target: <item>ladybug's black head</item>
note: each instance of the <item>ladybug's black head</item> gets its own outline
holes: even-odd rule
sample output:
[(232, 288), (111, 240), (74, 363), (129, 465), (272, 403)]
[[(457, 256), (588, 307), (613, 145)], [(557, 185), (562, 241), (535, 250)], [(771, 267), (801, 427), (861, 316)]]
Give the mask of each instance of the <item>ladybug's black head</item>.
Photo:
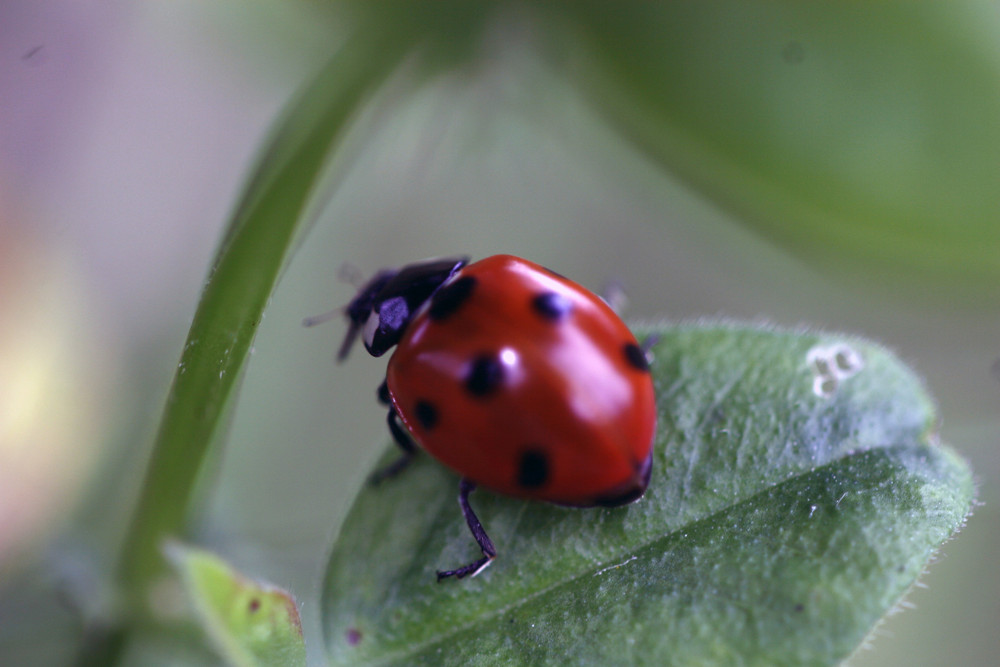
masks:
[(409, 323), (422, 305), (430, 299), (433, 293), (469, 261), (467, 257), (429, 260), (406, 266), (399, 270), (385, 270), (380, 272), (365, 285), (347, 307), (345, 313), (349, 323), (348, 330), (338, 353), (338, 361), (346, 358), (359, 332), (363, 331), (363, 338), (366, 349), (373, 356), (378, 357), (397, 344)]

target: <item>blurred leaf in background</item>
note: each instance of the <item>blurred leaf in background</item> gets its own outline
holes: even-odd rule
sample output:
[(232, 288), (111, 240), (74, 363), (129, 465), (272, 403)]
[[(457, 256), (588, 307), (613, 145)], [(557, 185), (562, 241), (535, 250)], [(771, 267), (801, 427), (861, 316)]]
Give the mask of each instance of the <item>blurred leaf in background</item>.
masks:
[(718, 202), (733, 209), (745, 223), (815, 263), (866, 286), (873, 279), (916, 294), (955, 298), (955, 287), (968, 302), (997, 301), (1000, 266), (1000, 205), (995, 176), (1000, 170), (1000, 74), (996, 35), (983, 28), (997, 22), (995, 3), (876, 3), (757, 3), (712, 1), (704, 3), (576, 3), (561, 16), (570, 27), (561, 53), (575, 78), (614, 124), (642, 150)]
[(307, 664), (299, 612), (294, 599), (287, 592), (243, 577), (222, 559), (209, 552), (177, 543), (168, 545), (167, 555), (181, 577), (188, 600), (194, 608), (201, 623), (218, 651), (228, 664), (243, 667), (300, 667)]

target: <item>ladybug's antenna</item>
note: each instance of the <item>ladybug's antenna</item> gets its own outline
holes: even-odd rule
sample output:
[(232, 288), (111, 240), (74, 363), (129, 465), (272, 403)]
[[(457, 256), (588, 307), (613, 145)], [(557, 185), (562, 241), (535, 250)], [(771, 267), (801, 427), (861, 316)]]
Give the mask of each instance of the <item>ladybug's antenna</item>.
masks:
[[(347, 283), (360, 290), (364, 283), (364, 276), (362, 271), (355, 265), (345, 260), (340, 266), (337, 272), (337, 277), (340, 282)], [(310, 327), (327, 322), (346, 312), (350, 308), (349, 304), (315, 316), (308, 317), (303, 320), (303, 326)]]
[[(337, 362), (343, 361), (347, 356), (362, 327), (367, 319), (368, 313), (364, 307), (359, 308), (359, 301), (361, 293), (346, 305), (321, 314), (304, 318), (302, 322), (303, 326), (310, 327), (328, 322), (342, 315), (348, 317), (349, 325), (345, 337), (337, 353)], [(364, 280), (363, 273), (354, 265), (349, 262), (344, 262), (339, 268), (337, 274), (338, 279), (351, 285), (363, 292), (362, 287)]]
[(317, 315), (304, 318), (302, 322), (303, 326), (310, 327), (325, 323), (344, 313), (346, 307), (339, 307), (339, 308)]
[(625, 309), (628, 303), (628, 298), (623, 283), (618, 280), (609, 280), (603, 287), (600, 294), (601, 299), (617, 314), (620, 316)]
[[(346, 358), (363, 324), (349, 317), (350, 321), (345, 337), (337, 353), (337, 361), (340, 362)], [(310, 327), (328, 322), (340, 316), (349, 314), (350, 304), (315, 316), (304, 318), (302, 322), (303, 326)]]
[(354, 342), (364, 323), (352, 317), (350, 312), (351, 304), (314, 316), (304, 318), (302, 322), (303, 326), (310, 327), (328, 322), (342, 315), (347, 315), (349, 320), (349, 325), (343, 341), (338, 350), (337, 357), (338, 362), (342, 361), (347, 357)]
[[(342, 361), (347, 357), (356, 339), (371, 315), (377, 296), (389, 281), (396, 275), (397, 271), (380, 271), (359, 289), (358, 293), (347, 305), (322, 314), (307, 318), (303, 320), (303, 326), (312, 326), (327, 322), (341, 315), (345, 316), (348, 321), (348, 328), (337, 354), (337, 360)], [(339, 276), (343, 279), (358, 278), (360, 274), (356, 270), (352, 271), (346, 264), (340, 268)]]

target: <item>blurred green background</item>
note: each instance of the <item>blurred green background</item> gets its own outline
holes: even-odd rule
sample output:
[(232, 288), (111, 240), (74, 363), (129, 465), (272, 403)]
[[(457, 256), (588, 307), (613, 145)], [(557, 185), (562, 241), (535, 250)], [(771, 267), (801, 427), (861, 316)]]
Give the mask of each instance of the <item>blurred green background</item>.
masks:
[[(899, 244), (858, 236), (865, 249), (851, 253), (852, 232), (800, 226), (783, 232), (713, 191), (710, 164), (699, 185), (666, 171), (636, 144), (671, 141), (650, 133), (629, 143), (544, 54), (536, 28), (515, 10), (487, 30), (471, 65), (416, 85), (403, 70), (380, 93), (333, 164), (316, 221), (280, 282), (260, 328), (225, 446), (204, 479), (204, 509), (194, 536), (249, 574), (291, 589), (301, 604), (312, 664), (321, 664), (318, 609), (320, 574), (332, 537), (364, 475), (386, 443), (382, 413), (372, 398), (384, 366), (359, 354), (340, 367), (332, 361), (341, 327), (302, 328), (301, 319), (348, 302), (354, 289), (339, 277), (346, 262), (364, 274), (433, 255), (514, 253), (528, 257), (595, 289), (612, 280), (625, 286), (631, 319), (686, 319), (719, 316), (851, 332), (884, 342), (920, 372), (940, 404), (942, 437), (970, 459), (980, 481), (980, 506), (906, 601), (907, 612), (890, 617), (851, 664), (993, 664), (1000, 653), (1000, 587), (994, 568), (1000, 541), (999, 493), (1000, 291), (988, 281), (997, 264), (944, 274), (896, 259)], [(207, 268), (243, 179), (276, 113), (343, 40), (346, 10), (316, 2), (128, 3), (10, 0), (0, 5), (0, 398), (0, 637), (0, 664), (64, 664), (72, 654), (76, 622), (65, 600), (85, 600), (88, 613), (99, 614), (108, 602), (98, 584), (114, 557)], [(983, 83), (984, 100), (995, 100), (1000, 84), (1000, 13), (989, 3), (939, 3), (942, 37), (927, 47), (947, 53), (956, 39), (983, 69), (913, 77), (929, 111), (946, 106), (963, 76)], [(908, 147), (906, 117), (856, 110), (870, 124), (863, 136), (885, 138), (885, 159), (864, 168), (909, 173), (938, 150), (955, 180), (973, 189), (992, 177), (971, 161), (963, 175), (960, 148), (996, 139), (969, 99), (956, 99), (961, 108), (947, 144)], [(772, 42), (774, 60), (791, 68), (809, 63), (814, 45), (797, 37), (798, 13)], [(942, 256), (970, 247), (961, 200), (932, 202), (957, 216), (953, 250), (942, 240)], [(810, 148), (842, 161), (845, 136), (810, 137)], [(821, 49), (850, 48), (854, 40), (832, 29)], [(977, 252), (997, 249), (997, 229), (983, 228)], [(152, 662), (158, 646), (133, 648), (133, 664)], [(885, 57), (902, 73), (906, 64), (887, 41)]]

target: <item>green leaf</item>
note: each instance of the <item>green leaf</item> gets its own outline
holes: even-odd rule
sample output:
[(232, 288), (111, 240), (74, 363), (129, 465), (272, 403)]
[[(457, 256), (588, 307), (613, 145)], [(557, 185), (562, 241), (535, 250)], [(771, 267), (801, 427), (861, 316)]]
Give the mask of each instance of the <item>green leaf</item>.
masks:
[(759, 2), (650, 3), (640, 2), (585, 2), (548, 8), (566, 34), (558, 56), (575, 82), (626, 137), (665, 167), (703, 190), (713, 201), (730, 207), (744, 223), (843, 277), (897, 279), (893, 284), (913, 290), (915, 281), (937, 293), (955, 298), (941, 283), (965, 287), (963, 296), (978, 305), (983, 298), (995, 299), (1000, 267), (1000, 198), (996, 197), (995, 175), (1000, 167), (1000, 104), (998, 37), (993, 5), (980, 2), (921, 3)]
[(171, 543), (167, 553), (181, 577), (184, 588), (205, 630), (227, 663), (239, 667), (293, 667), (306, 664), (306, 654), (299, 614), (294, 599), (287, 592), (270, 585), (258, 583), (245, 578), (220, 558), (204, 550)]
[(332, 664), (373, 665), (584, 664), (602, 665), (727, 664), (833, 664), (847, 657), (914, 582), (934, 552), (963, 522), (974, 496), (970, 472), (962, 459), (935, 442), (933, 405), (915, 375), (881, 347), (849, 336), (797, 333), (726, 324), (656, 327), (661, 339), (654, 349), (660, 418), (652, 482), (645, 498), (623, 509), (570, 509), (500, 497), (480, 489), (471, 502), (500, 551), (493, 565), (473, 580), (435, 582), (434, 569), (462, 564), (479, 556), (456, 503), (458, 478), (425, 456), (395, 479), (362, 489), (343, 525), (328, 565), (323, 597), (323, 623)]

